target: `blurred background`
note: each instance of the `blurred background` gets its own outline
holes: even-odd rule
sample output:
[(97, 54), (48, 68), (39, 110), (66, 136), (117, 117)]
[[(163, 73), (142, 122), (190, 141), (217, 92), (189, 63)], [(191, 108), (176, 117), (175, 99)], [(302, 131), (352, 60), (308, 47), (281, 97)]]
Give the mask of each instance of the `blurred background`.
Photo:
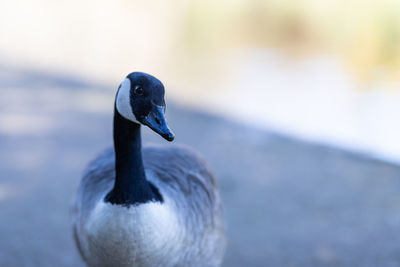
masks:
[[(140, 71), (151, 73), (163, 81), (167, 91), (168, 118), (177, 135), (176, 143), (190, 144), (207, 157), (216, 171), (227, 216), (229, 244), (224, 266), (400, 266), (400, 141), (400, 125), (397, 120), (400, 109), (400, 2), (395, 0), (299, 0), (247, 0), (135, 1), (131, 0), (97, 1), (2, 0), (0, 7), (0, 266), (83, 266), (72, 241), (68, 218), (68, 206), (74, 194), (84, 167), (89, 160), (104, 148), (112, 144), (112, 118), (114, 95), (119, 84), (129, 72)], [(145, 141), (165, 143), (149, 131), (145, 131)]]

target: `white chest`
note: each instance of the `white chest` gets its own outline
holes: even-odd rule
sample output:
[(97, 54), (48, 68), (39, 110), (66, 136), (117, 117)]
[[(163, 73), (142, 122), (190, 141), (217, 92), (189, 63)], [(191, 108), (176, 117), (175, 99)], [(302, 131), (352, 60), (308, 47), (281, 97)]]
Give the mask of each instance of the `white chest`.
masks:
[(94, 210), (85, 226), (88, 238), (88, 246), (90, 257), (90, 266), (145, 266), (170, 265), (170, 259), (179, 258), (181, 239), (182, 234), (180, 233), (179, 224), (172, 207), (164, 203), (152, 202), (129, 207), (125, 207), (108, 203), (100, 202)]

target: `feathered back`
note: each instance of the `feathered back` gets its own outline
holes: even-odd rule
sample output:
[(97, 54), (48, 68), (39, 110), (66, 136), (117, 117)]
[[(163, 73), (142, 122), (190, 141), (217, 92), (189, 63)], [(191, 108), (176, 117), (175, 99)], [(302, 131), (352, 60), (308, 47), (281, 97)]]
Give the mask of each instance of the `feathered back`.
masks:
[[(145, 171), (147, 180), (157, 188), (165, 200), (172, 202), (185, 232), (186, 242), (195, 242), (203, 245), (198, 252), (207, 255), (215, 255), (215, 259), (221, 259), (224, 252), (225, 243), (224, 226), (222, 207), (214, 176), (205, 160), (191, 149), (183, 146), (152, 146), (143, 146), (142, 151)], [(78, 190), (77, 199), (73, 208), (74, 227), (75, 239), (84, 259), (85, 241), (83, 227), (95, 205), (112, 189), (115, 177), (115, 167), (114, 150), (112, 148), (106, 150), (88, 165)], [(208, 251), (204, 251), (205, 246)]]

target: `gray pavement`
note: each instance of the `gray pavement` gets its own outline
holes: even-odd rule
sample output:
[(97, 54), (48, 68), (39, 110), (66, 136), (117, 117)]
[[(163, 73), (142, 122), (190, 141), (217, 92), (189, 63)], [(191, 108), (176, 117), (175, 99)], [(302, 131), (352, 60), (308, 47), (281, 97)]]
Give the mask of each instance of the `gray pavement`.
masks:
[[(227, 217), (229, 245), (224, 266), (400, 266), (400, 167), (356, 154), (324, 146), (301, 141), (272, 132), (260, 130), (176, 105), (168, 101), (167, 117), (177, 136), (176, 142), (190, 145), (206, 156), (214, 168), (218, 178)], [(110, 87), (65, 76), (0, 65), (0, 266), (83, 266), (73, 244), (68, 217), (68, 208), (77, 186), (84, 166), (93, 156), (112, 143), (112, 105), (116, 85)], [(143, 138), (146, 142), (156, 142), (168, 144), (146, 129)]]

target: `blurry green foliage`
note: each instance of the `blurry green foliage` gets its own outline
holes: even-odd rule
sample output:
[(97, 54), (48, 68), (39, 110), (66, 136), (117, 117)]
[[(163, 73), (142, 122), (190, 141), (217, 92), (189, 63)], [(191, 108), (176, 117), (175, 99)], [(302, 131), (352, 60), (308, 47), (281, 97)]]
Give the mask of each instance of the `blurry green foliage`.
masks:
[(388, 80), (400, 80), (400, 1), (378, 0), (373, 1), (351, 0), (331, 1), (311, 0), (247, 0), (227, 1), (196, 0), (189, 3), (183, 38), (184, 46), (199, 56), (204, 52), (213, 52), (217, 53), (234, 48), (259, 47), (271, 47), (293, 56), (301, 56), (316, 53), (329, 53), (338, 54), (358, 76), (362, 80), (374, 79), (378, 73)]

